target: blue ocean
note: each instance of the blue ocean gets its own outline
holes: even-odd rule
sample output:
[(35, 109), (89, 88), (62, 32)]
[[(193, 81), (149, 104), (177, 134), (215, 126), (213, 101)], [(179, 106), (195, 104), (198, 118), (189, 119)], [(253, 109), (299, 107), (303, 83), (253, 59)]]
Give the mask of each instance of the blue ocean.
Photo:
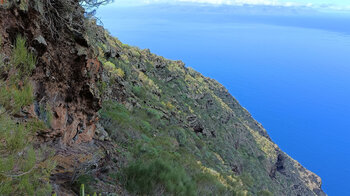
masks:
[(149, 48), (152, 52), (170, 59), (184, 61), (187, 66), (195, 69), (204, 75), (215, 79), (224, 85), (230, 92), (267, 130), (273, 141), (292, 157), (322, 178), (324, 191), (329, 195), (342, 196), (350, 195), (349, 187), (350, 169), (350, 14), (321, 12), (313, 10), (281, 7), (251, 6), (199, 6), (187, 5), (150, 5), (135, 7), (106, 6), (99, 9), (97, 15), (111, 34), (117, 37), (124, 43), (142, 48)]

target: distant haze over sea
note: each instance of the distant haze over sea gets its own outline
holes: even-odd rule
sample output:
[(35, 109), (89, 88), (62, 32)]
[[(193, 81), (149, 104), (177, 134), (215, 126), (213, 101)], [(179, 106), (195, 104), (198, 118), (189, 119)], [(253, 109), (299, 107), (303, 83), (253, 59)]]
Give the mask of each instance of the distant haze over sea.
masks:
[(158, 4), (154, 5), (128, 7), (108, 6), (100, 8), (97, 14), (107, 29), (124, 43), (143, 48), (150, 48), (152, 52), (170, 59), (183, 60), (187, 66), (192, 67), (206, 76), (216, 79), (229, 89), (230, 93), (265, 127), (273, 140), (286, 152), (299, 162), (322, 178), (324, 191), (330, 195), (349, 195), (347, 179), (350, 179), (350, 132), (349, 128), (350, 108), (350, 14), (322, 12), (306, 7), (260, 6), (197, 6), (193, 4), (174, 5)]

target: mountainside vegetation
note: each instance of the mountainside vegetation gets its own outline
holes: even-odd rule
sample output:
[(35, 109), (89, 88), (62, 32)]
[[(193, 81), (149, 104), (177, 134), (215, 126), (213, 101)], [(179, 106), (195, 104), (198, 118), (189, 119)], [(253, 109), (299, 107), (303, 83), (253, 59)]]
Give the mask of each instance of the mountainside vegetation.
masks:
[(325, 195), (321, 188), (321, 179), (284, 153), (272, 142), (265, 129), (255, 120), (221, 84), (200, 74), (180, 61), (172, 61), (151, 53), (149, 49), (140, 49), (122, 43), (97, 24), (97, 20), (92, 15), (95, 7), (110, 1), (86, 0), (82, 1), (74, 0), (58, 1), (37, 0), (1, 2), (0, 9), (0, 138), (0, 195), (75, 195), (88, 193), (92, 195), (235, 195), (243, 196), (252, 195), (266, 196), (276, 195)]
[(35, 68), (36, 60), (33, 54), (29, 52), (26, 47), (25, 39), (19, 36), (16, 40), (9, 62), (6, 63), (2, 61), (1, 65), (2, 75), (7, 80), (0, 80), (0, 139), (1, 137), (0, 149), (1, 153), (0, 158), (0, 191), (1, 195), (11, 195), (15, 193), (33, 195), (36, 193), (43, 195), (47, 195), (51, 193), (51, 188), (48, 182), (49, 180), (50, 172), (54, 167), (54, 163), (49, 159), (50, 155), (49, 150), (37, 149), (33, 147), (32, 142), (35, 138), (35, 132), (39, 130), (46, 129), (46, 124), (41, 119), (20, 119), (21, 116), (29, 110), (26, 108), (34, 102), (33, 87), (29, 80), (29, 75)]

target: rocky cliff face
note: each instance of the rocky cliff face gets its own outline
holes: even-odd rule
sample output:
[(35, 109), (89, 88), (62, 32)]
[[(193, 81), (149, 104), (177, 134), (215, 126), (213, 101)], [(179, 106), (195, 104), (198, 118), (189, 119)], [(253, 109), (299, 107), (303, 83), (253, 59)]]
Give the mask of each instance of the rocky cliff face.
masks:
[[(59, 37), (53, 36), (52, 31), (45, 22), (41, 10), (31, 6), (25, 11), (16, 7), (9, 9), (0, 8), (0, 33), (2, 44), (3, 61), (9, 58), (18, 33), (26, 38), (28, 47), (37, 57), (36, 67), (30, 78), (34, 88), (35, 100), (26, 113), (25, 118), (37, 118), (49, 124), (48, 129), (36, 131), (36, 143), (39, 148), (44, 144), (50, 146), (54, 152), (53, 158), (57, 165), (51, 176), (52, 190), (60, 195), (75, 195), (80, 184), (84, 183), (92, 191), (104, 193), (118, 193), (122, 195), (294, 195), (325, 195), (321, 188), (321, 179), (280, 150), (278, 146), (272, 142), (266, 131), (238, 102), (221, 84), (187, 67), (180, 61), (172, 61), (143, 50), (123, 44), (117, 39), (110, 36), (100, 27), (81, 28), (78, 32), (67, 27), (58, 30)], [(153, 174), (150, 168), (154, 164), (158, 165), (155, 169), (166, 168)], [(97, 35), (92, 38), (87, 36), (90, 30)], [(79, 4), (75, 4), (76, 12), (80, 10)], [(95, 43), (88, 42), (95, 38)], [(81, 21), (80, 26), (87, 25)], [(175, 173), (182, 176), (174, 177)]]
[(25, 11), (14, 8), (1, 11), (0, 30), (5, 51), (10, 51), (18, 35), (24, 36), (27, 40), (28, 44), (37, 57), (37, 64), (34, 72), (32, 78), (34, 84), (35, 100), (32, 113), (37, 116), (43, 117), (40, 108), (49, 109), (53, 116), (51, 124), (51, 130), (46, 133), (41, 133), (42, 139), (59, 139), (61, 144), (66, 145), (90, 141), (94, 135), (95, 125), (97, 118), (96, 112), (100, 109), (100, 104), (99, 99), (93, 96), (94, 85), (100, 76), (100, 64), (93, 55), (87, 43), (83, 37), (72, 37), (72, 33), (65, 30), (56, 33), (60, 34), (60, 39), (51, 36), (48, 28), (41, 17), (40, 13), (32, 9)]
[(51, 146), (54, 150), (55, 154), (53, 158), (57, 164), (56, 170), (52, 173), (52, 179), (59, 184), (70, 183), (80, 165), (92, 160), (91, 150), (99, 149), (94, 145), (85, 145), (81, 143), (91, 142), (95, 134), (96, 124), (98, 117), (97, 113), (100, 108), (100, 101), (98, 97), (94, 95), (96, 88), (96, 83), (100, 78), (102, 67), (82, 34), (77, 34), (67, 29), (60, 29), (56, 32), (59, 36), (53, 35), (49, 26), (44, 22), (45, 18), (38, 10), (31, 7), (27, 10), (23, 10), (15, 6), (5, 9), (0, 7), (0, 33), (2, 44), (3, 60), (10, 59), (11, 55), (17, 36), (22, 36), (26, 39), (29, 50), (37, 57), (36, 68), (31, 76), (31, 82), (33, 86), (35, 98), (33, 103), (26, 112), (27, 114), (25, 118), (32, 118), (44, 120), (49, 125), (48, 129), (41, 130), (36, 133), (37, 137), (37, 143)]

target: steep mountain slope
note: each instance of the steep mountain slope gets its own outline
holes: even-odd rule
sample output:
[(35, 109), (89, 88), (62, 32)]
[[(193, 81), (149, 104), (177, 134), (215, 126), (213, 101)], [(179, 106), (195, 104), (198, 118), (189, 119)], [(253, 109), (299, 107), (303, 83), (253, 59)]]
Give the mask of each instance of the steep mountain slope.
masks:
[[(134, 136), (121, 132), (122, 127), (111, 125), (110, 121), (123, 122), (124, 119), (113, 118), (109, 112), (110, 105), (102, 107), (102, 123), (109, 133), (121, 144), (125, 142), (130, 146), (133, 142), (127, 141), (130, 139), (138, 141), (145, 145), (150, 140), (157, 140), (157, 137), (165, 137), (173, 145), (172, 150), (179, 151), (183, 154), (189, 154), (194, 159), (201, 162), (200, 165), (211, 169), (213, 173), (217, 172), (224, 176), (230, 176), (238, 181), (242, 181), (243, 187), (255, 194), (262, 190), (268, 190), (276, 195), (323, 195), (320, 178), (306, 169), (279, 149), (277, 145), (272, 142), (264, 128), (257, 122), (250, 115), (228, 92), (224, 87), (213, 79), (207, 78), (190, 68), (186, 68), (181, 61), (171, 61), (155, 55), (148, 50), (142, 50), (122, 44), (117, 40), (110, 37), (110, 45), (115, 45), (118, 58), (100, 58), (106, 67), (114, 67), (110, 71), (111, 77), (115, 76), (118, 84), (123, 84), (123, 95), (113, 104), (122, 103), (131, 113), (130, 118), (134, 119), (133, 112), (140, 113), (144, 110), (147, 115), (130, 121), (131, 124), (140, 121), (146, 121), (141, 123), (149, 124), (150, 128), (144, 130), (143, 124)], [(113, 91), (105, 93), (108, 98), (114, 100)], [(148, 113), (155, 113), (160, 116), (155, 119)], [(107, 85), (113, 89), (114, 84), (110, 84), (106, 81)], [(126, 125), (131, 131), (136, 130)], [(118, 74), (120, 69), (124, 74)]]
[[(84, 19), (82, 9), (75, 0), (69, 7), (73, 7), (74, 14), (61, 13), (65, 20), (74, 22), (59, 27), (47, 25), (47, 20), (57, 15), (47, 15), (48, 4), (39, 4), (45, 0), (29, 4), (22, 4), (0, 8), (1, 70), (0, 97), (0, 122), (13, 122), (27, 127), (35, 122), (41, 126), (33, 126), (28, 133), (31, 139), (25, 143), (32, 146), (37, 154), (48, 154), (42, 158), (37, 158), (31, 164), (33, 169), (18, 169), (19, 161), (25, 157), (18, 157), (11, 168), (2, 167), (13, 155), (2, 154), (0, 158), (0, 195), (12, 195), (16, 191), (30, 195), (47, 195), (51, 191), (61, 195), (74, 195), (78, 193), (80, 185), (84, 184), (87, 192), (99, 192), (105, 195), (113, 193), (124, 195), (325, 195), (321, 188), (321, 179), (284, 153), (271, 140), (266, 131), (229, 93), (221, 84), (187, 67), (180, 61), (172, 61), (143, 50), (123, 44), (117, 39), (110, 36), (102, 27), (96, 26), (93, 20)], [(22, 46), (26, 58), (16, 65), (16, 43), (21, 39), (18, 35), (25, 38), (27, 44)], [(32, 90), (22, 97), (30, 95), (31, 99), (24, 103), (5, 94), (25, 91), (26, 86)], [(0, 126), (2, 129), (21, 133), (17, 126)], [(6, 100), (19, 105), (19, 110), (13, 110), (5, 104)], [(17, 187), (14, 182), (19, 179), (20, 184), (38, 184), (38, 186), (25, 185)], [(41, 183), (48, 186), (47, 190), (38, 192)], [(11, 143), (2, 140), (2, 151)], [(19, 150), (23, 154), (30, 154), (25, 146)], [(27, 66), (35, 64), (26, 74), (22, 74)], [(27, 62), (32, 55), (37, 59), (31, 64)], [(40, 177), (31, 180), (27, 177), (35, 175)], [(49, 167), (54, 161), (55, 165), (49, 171)], [(50, 175), (50, 186), (46, 181)]]

